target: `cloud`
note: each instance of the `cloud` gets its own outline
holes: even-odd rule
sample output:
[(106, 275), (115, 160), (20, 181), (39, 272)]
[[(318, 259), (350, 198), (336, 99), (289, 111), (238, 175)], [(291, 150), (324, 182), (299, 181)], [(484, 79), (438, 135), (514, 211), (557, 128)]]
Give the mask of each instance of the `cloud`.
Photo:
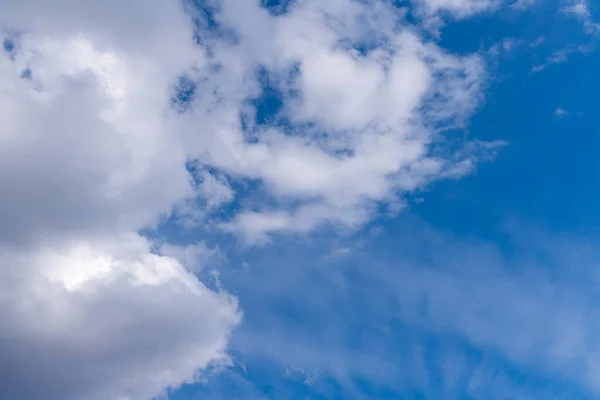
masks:
[[(202, 165), (207, 165), (235, 181), (255, 182), (258, 190), (266, 200), (251, 209), (243, 209), (222, 227), (242, 234), (250, 241), (263, 241), (276, 232), (303, 233), (327, 224), (353, 229), (369, 220), (380, 203), (402, 202), (403, 194), (421, 189), (434, 180), (462, 175), (471, 171), (479, 154), (493, 152), (493, 146), (456, 143), (447, 146), (467, 145), (459, 151), (446, 151), (443, 131), (462, 127), (480, 103), (485, 77), (484, 63), (478, 55), (455, 56), (421, 37), (416, 29), (402, 18), (402, 11), (384, 2), (371, 4), (347, 1), (326, 2), (307, 1), (289, 8), (286, 14), (274, 16), (254, 3), (223, 0), (213, 16), (220, 26), (236, 31), (236, 42), (212, 37), (202, 30), (212, 60), (206, 68), (197, 70), (193, 78), (202, 92), (183, 116), (183, 131), (196, 131), (197, 135), (188, 135), (186, 146)], [(261, 70), (269, 77), (269, 90), (277, 92), (283, 104), (279, 123), (259, 124), (248, 117), (242, 125), (239, 115), (248, 115), (248, 100), (258, 98), (266, 88), (256, 77)]]
[(600, 33), (600, 25), (593, 20), (591, 12), (587, 0), (575, 0), (573, 1), (569, 1), (561, 10), (564, 14), (570, 15), (578, 19), (582, 24), (584, 28), (586, 33), (594, 35)]
[(501, 45), (504, 51), (509, 52), (513, 50), (517, 47), (523, 44), (523, 41), (512, 38), (507, 38), (502, 41)]
[(593, 51), (595, 47), (595, 43), (600, 33), (600, 25), (593, 18), (587, 1), (583, 0), (565, 2), (565, 5), (561, 8), (561, 12), (566, 15), (577, 19), (583, 26), (584, 32), (589, 39), (588, 43), (574, 45), (570, 45), (555, 51), (550, 55), (544, 63), (534, 66), (531, 71), (531, 74), (543, 71), (548, 67), (554, 64), (559, 64), (567, 62), (569, 58), (572, 54), (587, 54)]
[(136, 235), (127, 235), (113, 240), (75, 241), (59, 246), (49, 246), (27, 254), (3, 249), (2, 286), (0, 313), (4, 322), (0, 332), (4, 344), (0, 363), (2, 367), (0, 395), (5, 398), (24, 399), (147, 399), (159, 394), (169, 386), (177, 386), (184, 381), (194, 381), (198, 370), (212, 363), (226, 363), (228, 358), (225, 352), (230, 329), (239, 322), (236, 302), (225, 293), (212, 293), (173, 258), (150, 253), (148, 241)]
[(210, 291), (175, 258), (152, 251), (154, 246), (136, 232), (155, 225), (175, 204), (196, 193), (186, 166), (187, 155), (170, 106), (173, 86), (181, 73), (204, 60), (194, 45), (191, 19), (176, 2), (158, 1), (150, 8), (138, 1), (123, 8), (120, 2), (85, 3), (1, 0), (0, 28), (8, 37), (10, 54), (0, 54), (0, 164), (0, 255), (2, 339), (0, 397), (19, 399), (145, 399), (161, 393), (164, 389), (194, 379), (198, 370), (211, 364), (227, 362), (226, 348), (230, 332), (241, 320), (236, 300), (223, 292)]
[(211, 172), (203, 166), (193, 162), (188, 162), (188, 169), (194, 181), (194, 190), (193, 195), (186, 197), (175, 205), (174, 211), (178, 224), (185, 228), (192, 228), (196, 226), (210, 223), (215, 219), (215, 215), (221, 209), (234, 201), (236, 197), (236, 193), (227, 177), (217, 172)]
[(565, 116), (569, 114), (567, 111), (560, 108), (556, 108), (554, 112), (555, 116), (556, 116), (560, 117)]
[[(333, 380), (344, 396), (356, 398), (368, 397), (370, 389), (381, 388), (400, 397), (408, 397), (411, 389), (428, 398), (460, 398), (468, 395), (474, 398), (580, 398), (563, 389), (578, 386), (585, 392), (597, 394), (600, 390), (597, 372), (599, 351), (597, 313), (595, 306), (597, 274), (595, 267), (600, 259), (592, 238), (555, 235), (523, 225), (512, 224), (507, 230), (509, 247), (501, 247), (491, 242), (456, 237), (450, 233), (436, 230), (410, 218), (404, 218), (388, 235), (370, 240), (364, 248), (354, 249), (342, 259), (322, 259), (319, 246), (293, 244), (280, 250), (278, 257), (253, 269), (253, 273), (240, 277), (223, 273), (222, 278), (246, 303), (247, 310), (271, 310), (239, 330), (235, 345), (245, 359), (318, 371), (323, 380), (313, 383), (321, 395), (327, 392), (327, 382)], [(522, 371), (537, 382), (531, 385), (518, 374), (511, 375), (511, 371)], [(370, 383), (368, 388), (355, 385), (356, 380)], [(264, 326), (269, 326), (269, 336), (265, 337)], [(250, 299), (248, 292), (261, 294)]]
[[(14, 62), (3, 56), (0, 66), (3, 77), (2, 145), (0, 152), (6, 167), (0, 173), (0, 184), (7, 189), (0, 214), (4, 222), (0, 235), (5, 240), (26, 240), (66, 231), (71, 232), (114, 228), (136, 228), (151, 223), (159, 213), (168, 212), (173, 202), (191, 193), (188, 175), (183, 166), (185, 155), (168, 130), (168, 120), (163, 117), (169, 78), (148, 59), (128, 56), (119, 51), (101, 50), (86, 38), (63, 39), (24, 34), (20, 41), (20, 50)], [(31, 80), (20, 79), (20, 73), (25, 67), (33, 71)], [(157, 90), (147, 82), (155, 82)]]
[(518, 0), (516, 1), (510, 5), (510, 8), (520, 11), (528, 9), (534, 6), (537, 2), (537, 0)]
[(67, 40), (82, 35), (102, 49), (105, 45), (108, 50), (113, 50), (116, 44), (120, 50), (133, 55), (164, 56), (159, 65), (163, 68), (168, 67), (176, 69), (183, 68), (194, 56), (195, 51), (189, 46), (193, 40), (190, 31), (193, 22), (183, 11), (180, 3), (163, 0), (157, 1), (153, 9), (146, 9), (143, 1), (135, 0), (125, 9), (120, 1), (110, 0), (95, 4), (88, 4), (84, 6), (74, 0), (62, 0), (51, 3), (38, 0), (15, 1), (11, 0), (0, 0), (0, 6), (4, 11), (2, 15), (2, 28), (18, 33), (35, 33), (43, 35), (50, 34)]
[(543, 64), (535, 65), (531, 70), (530, 74), (538, 73), (544, 70), (550, 66), (556, 64), (561, 64), (567, 62), (569, 58), (569, 56), (575, 53), (586, 54), (591, 52), (593, 48), (590, 44), (583, 44), (585, 45), (570, 46), (554, 51)]
[(559, 118), (564, 117), (571, 116), (575, 116), (580, 117), (584, 115), (580, 112), (575, 111), (568, 111), (564, 109), (558, 108), (557, 107), (554, 111), (554, 115)]
[(575, 381), (594, 392), (600, 391), (600, 383), (597, 378), (597, 352), (599, 348), (595, 338), (599, 329), (598, 325), (588, 322), (596, 319), (596, 311), (590, 302), (595, 298), (595, 290), (590, 282), (595, 281), (596, 275), (592, 270), (599, 257), (588, 241), (554, 237), (520, 227), (527, 234), (519, 234), (516, 260), (508, 260), (493, 247), (465, 245), (434, 252), (434, 268), (409, 267), (397, 277), (392, 289), (397, 293), (404, 320), (430, 331), (438, 331), (461, 335), (479, 348), (498, 350), (511, 362), (522, 367), (538, 368), (550, 375)]
[[(256, 1), (223, 0), (212, 12), (213, 23), (202, 24), (202, 15), (191, 2), (158, 1), (149, 8), (143, 1), (86, 3), (64, 0), (53, 2), (0, 0), (0, 31), (6, 38), (5, 53), (0, 59), (0, 192), (1, 316), (5, 322), (0, 333), (8, 350), (0, 355), (2, 366), (0, 397), (27, 399), (103, 399), (110, 398), (143, 399), (191, 379), (205, 366), (227, 362), (226, 348), (231, 331), (242, 318), (236, 300), (221, 290), (211, 291), (192, 275), (205, 260), (205, 248), (152, 243), (140, 234), (174, 215), (189, 223), (218, 226), (257, 242), (270, 240), (275, 233), (305, 234), (328, 224), (344, 230), (359, 228), (375, 216), (384, 203), (395, 211), (404, 207), (404, 196), (440, 179), (457, 179), (473, 170), (477, 162), (492, 155), (499, 144), (454, 139), (445, 133), (466, 127), (468, 119), (480, 105), (486, 77), (484, 63), (478, 55), (455, 56), (424, 37), (421, 28), (404, 21), (404, 11), (386, 2), (370, 4), (346, 0), (301, 2), (276, 17)], [(282, 103), (278, 121), (267, 124), (257, 122), (253, 102), (267, 90), (259, 71), (263, 71)], [(481, 1), (423, 3), (432, 16), (448, 11), (461, 17), (486, 7)]]
[(600, 24), (595, 21), (594, 20), (587, 1), (585, 0), (576, 0), (567, 2), (565, 6), (560, 9), (564, 14), (572, 16), (580, 21), (584, 29), (587, 34), (597, 36), (600, 32)]
[(165, 243), (159, 246), (159, 252), (161, 255), (171, 257), (177, 260), (191, 272), (198, 272), (210, 262), (223, 259), (225, 258), (219, 247), (211, 248), (207, 246), (205, 242), (201, 242), (185, 246), (181, 246)]
[(587, 4), (587, 2), (583, 1), (575, 1), (570, 4), (570, 5), (563, 7), (562, 11), (566, 13), (570, 13), (575, 15), (579, 17), (585, 18), (589, 17), (590, 13)]
[(491, 10), (497, 6), (499, 2), (492, 0), (425, 0), (421, 2), (415, 2), (417, 7), (422, 5), (426, 13), (432, 14), (442, 11), (447, 11), (459, 18), (467, 17), (480, 12)]

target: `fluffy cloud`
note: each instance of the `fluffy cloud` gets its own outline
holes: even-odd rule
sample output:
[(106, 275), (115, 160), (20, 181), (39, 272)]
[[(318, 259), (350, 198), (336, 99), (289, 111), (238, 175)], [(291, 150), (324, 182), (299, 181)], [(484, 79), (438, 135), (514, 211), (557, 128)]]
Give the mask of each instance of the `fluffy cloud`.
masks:
[[(402, 205), (402, 195), (419, 189), (436, 179), (459, 176), (470, 171), (478, 153), (490, 151), (494, 144), (450, 143), (443, 138), (444, 130), (459, 127), (480, 103), (485, 74), (482, 60), (476, 55), (458, 57), (423, 39), (417, 29), (403, 20), (403, 11), (383, 2), (365, 4), (347, 1), (326, 2), (303, 1), (281, 16), (271, 16), (267, 10), (249, 2), (242, 3), (224, 0), (214, 16), (220, 26), (235, 31), (235, 42), (210, 38), (208, 32), (201, 31), (212, 56), (210, 66), (196, 72), (198, 93), (190, 112), (183, 117), (185, 127), (202, 126), (202, 132), (188, 137), (188, 146), (200, 162), (222, 171), (234, 180), (256, 182), (271, 206), (257, 205), (253, 210), (243, 210), (224, 226), (254, 241), (266, 240), (274, 232), (306, 232), (326, 223), (347, 227), (361, 226), (382, 202)], [(242, 124), (239, 117), (249, 99), (260, 96), (262, 89), (255, 78), (259, 71), (265, 71), (283, 103), (281, 124), (253, 124), (251, 116)]]
[[(3, 197), (1, 236), (27, 240), (32, 236), (43, 236), (60, 231), (111, 229), (115, 226), (134, 229), (149, 223), (159, 212), (167, 212), (173, 202), (190, 192), (188, 175), (183, 167), (185, 156), (164, 115), (168, 101), (168, 81), (150, 59), (126, 56), (124, 52), (101, 50), (86, 37), (64, 39), (24, 34), (19, 40), (15, 61), (3, 56), (0, 66), (2, 74), (2, 144), (0, 154), (4, 167), (0, 173), (0, 186), (9, 188)], [(31, 71), (31, 79), (21, 79), (20, 75), (25, 68)]]
[(211, 292), (173, 258), (150, 253), (147, 240), (133, 234), (108, 240), (104, 238), (91, 241), (74, 240), (23, 254), (4, 250), (0, 279), (1, 283), (0, 311), (3, 321), (0, 336), (4, 345), (0, 359), (2, 388), (0, 392), (3, 398), (26, 399), (147, 399), (159, 394), (167, 387), (195, 379), (197, 371), (211, 363), (228, 361), (225, 352), (229, 331), (239, 320), (235, 301), (226, 294)]
[(202, 59), (193, 46), (191, 20), (176, 2), (159, 1), (150, 8), (141, 3), (124, 8), (117, 2), (86, 3), (72, 2), (1, 2), (0, 27), (5, 30), (7, 52), (0, 57), (0, 166), (0, 255), (0, 286), (1, 347), (0, 397), (25, 399), (148, 399), (169, 386), (194, 379), (198, 370), (212, 363), (227, 362), (226, 348), (230, 331), (241, 320), (236, 301), (225, 293), (210, 291), (175, 258), (154, 252), (152, 244), (135, 232), (156, 223), (160, 216), (169, 213), (173, 204), (195, 193), (185, 164), (187, 156), (168, 109), (177, 75)]

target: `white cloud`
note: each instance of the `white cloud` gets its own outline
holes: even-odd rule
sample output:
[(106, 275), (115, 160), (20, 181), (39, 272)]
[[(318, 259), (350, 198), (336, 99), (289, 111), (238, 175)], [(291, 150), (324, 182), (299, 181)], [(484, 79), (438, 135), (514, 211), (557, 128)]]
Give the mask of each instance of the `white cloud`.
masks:
[[(430, 331), (461, 335), (478, 348), (498, 350), (511, 362), (520, 367), (534, 367), (544, 373), (574, 381), (597, 393), (600, 389), (600, 382), (597, 377), (599, 344), (596, 339), (600, 326), (589, 322), (597, 320), (597, 313), (591, 303), (595, 297), (594, 282), (598, 281), (593, 269), (599, 256), (585, 243), (574, 243), (565, 238), (537, 237), (548, 242), (535, 243), (531, 237), (516, 260), (507, 260), (494, 248), (480, 245), (450, 248), (436, 254), (436, 267), (427, 270), (414, 265), (395, 278), (393, 286), (405, 321)], [(532, 258), (534, 252), (547, 260), (553, 260), (550, 264)], [(414, 307), (420, 307), (419, 313)]]
[(24, 399), (147, 399), (159, 394), (168, 386), (195, 379), (197, 371), (211, 363), (228, 361), (225, 351), (230, 329), (239, 322), (236, 302), (224, 293), (212, 293), (173, 258), (151, 254), (147, 241), (136, 235), (129, 234), (109, 240), (104, 238), (45, 247), (27, 254), (3, 250), (3, 264), (0, 273), (1, 285), (0, 312), (3, 322), (0, 332), (4, 344), (0, 362), (3, 366), (1, 395), (5, 398)]
[(562, 12), (573, 14), (580, 18), (589, 18), (590, 12), (586, 0), (578, 0), (572, 2), (568, 5), (562, 8)]
[(560, 108), (556, 108), (554, 112), (555, 116), (562, 117), (560, 116), (565, 116), (569, 114), (566, 110)]
[(116, 46), (125, 53), (138, 56), (142, 55), (155, 57), (162, 56), (160, 66), (175, 69), (185, 67), (187, 62), (195, 57), (193, 48), (189, 46), (192, 41), (191, 29), (192, 21), (183, 11), (181, 3), (165, 0), (156, 1), (153, 8), (147, 8), (147, 3), (141, 0), (135, 0), (128, 3), (128, 7), (123, 7), (119, 0), (109, 0), (97, 3), (82, 3), (76, 0), (61, 0), (50, 2), (39, 0), (0, 0), (0, 7), (3, 11), (0, 27), (18, 33), (32, 32), (43, 35), (50, 34), (56, 37), (67, 39), (80, 35), (85, 37), (104, 50), (114, 50)]
[[(472, 155), (461, 151), (452, 156), (444, 153), (434, 154), (430, 147), (443, 142), (439, 136), (445, 128), (460, 127), (479, 104), (485, 75), (483, 61), (476, 55), (458, 57), (421, 38), (415, 29), (407, 23), (397, 27), (401, 12), (383, 3), (375, 6), (340, 0), (333, 2), (306, 1), (283, 16), (271, 17), (266, 10), (245, 3), (241, 11), (238, 2), (222, 1), (222, 11), (215, 16), (222, 26), (238, 28), (239, 42), (233, 45), (217, 41), (209, 44), (221, 68), (201, 71), (196, 78), (205, 95), (198, 98), (191, 112), (186, 114), (187, 126), (199, 126), (197, 135), (189, 136), (187, 147), (204, 163), (235, 177), (257, 181), (267, 197), (273, 200), (270, 207), (260, 206), (253, 210), (244, 210), (226, 227), (243, 232), (249, 240), (262, 241), (271, 232), (307, 232), (324, 223), (332, 223), (348, 227), (359, 226), (370, 217), (378, 202), (396, 202), (404, 193), (418, 190), (435, 179), (467, 173), (474, 164), (463, 159)], [(277, 127), (250, 126), (254, 141), (249, 143), (238, 119), (238, 115), (246, 99), (259, 93), (260, 89), (252, 78), (259, 66), (266, 67), (282, 91), (296, 92), (295, 96), (285, 96), (284, 112), (293, 125), (294, 134), (290, 135)], [(346, 41), (369, 48), (367, 55), (348, 47)], [(287, 77), (296, 68), (296, 78), (290, 81)], [(249, 19), (240, 24), (245, 15), (253, 15), (252, 23)]]
[(573, 116), (582, 117), (583, 115), (583, 113), (576, 111), (570, 111), (560, 108), (556, 108), (554, 112), (554, 114), (555, 116), (560, 118), (562, 117)]
[[(278, 255), (288, 266), (282, 271), (280, 262), (266, 263), (254, 274), (230, 280), (243, 300), (245, 293), (261, 288), (260, 309), (273, 311), (260, 316), (273, 328), (268, 335), (254, 327), (245, 327), (238, 337), (245, 355), (266, 358), (279, 364), (319, 370), (323, 376), (334, 380), (345, 390), (352, 390), (356, 378), (367, 380), (375, 387), (383, 387), (400, 392), (405, 388), (421, 390), (435, 386), (438, 398), (440, 385), (447, 391), (446, 398), (457, 398), (467, 393), (476, 398), (570, 398), (555, 388), (556, 381), (581, 388), (592, 395), (600, 393), (598, 362), (600, 351), (598, 311), (596, 306), (599, 256), (595, 238), (560, 236), (535, 230), (527, 225), (513, 225), (506, 232), (511, 247), (505, 251), (492, 242), (458, 238), (452, 233), (435, 230), (407, 217), (396, 228), (393, 235), (368, 242), (363, 249), (354, 249), (342, 259), (328, 258), (326, 265), (318, 254), (310, 254), (318, 245), (289, 246)], [(533, 395), (520, 379), (511, 383), (520, 396), (499, 393), (503, 385), (496, 381), (497, 376), (515, 369), (552, 383), (548, 395)], [(445, 350), (454, 346), (457, 353), (445, 361), (461, 375), (459, 392), (453, 392), (447, 380), (439, 381), (437, 360), (446, 358)], [(428, 346), (436, 342), (435, 352), (429, 347), (427, 364), (419, 372), (418, 359), (409, 349), (419, 352), (418, 344), (422, 337)], [(283, 303), (296, 315), (295, 324), (283, 323), (277, 306)], [(468, 364), (481, 363), (482, 358), (492, 363), (480, 371)], [(354, 398), (364, 397), (359, 392)]]
[(159, 251), (161, 255), (171, 257), (177, 260), (191, 272), (197, 272), (207, 264), (214, 261), (222, 259), (225, 257), (218, 247), (211, 248), (207, 246), (205, 242), (198, 242), (200, 243), (183, 246), (179, 246), (166, 243), (159, 246)]
[[(172, 203), (191, 192), (188, 175), (183, 167), (185, 155), (165, 116), (170, 79), (149, 59), (126, 55), (119, 51), (102, 51), (86, 38), (61, 39), (24, 34), (21, 40), (21, 48), (15, 62), (3, 56), (0, 66), (2, 77), (2, 127), (0, 156), (5, 167), (0, 172), (0, 185), (7, 188), (0, 214), (4, 223), (0, 235), (14, 237), (42, 236), (61, 230), (111, 229), (115, 225), (125, 228), (136, 228), (150, 223), (162, 212), (168, 212)], [(19, 79), (20, 71), (30, 67), (33, 81)]]
[(426, 13), (430, 14), (442, 11), (448, 11), (458, 18), (462, 18), (481, 12), (493, 9), (497, 6), (499, 2), (492, 0), (424, 0), (422, 1), (416, 1), (417, 6), (422, 5)]
[(178, 223), (182, 226), (188, 228), (192, 228), (196, 226), (210, 223), (213, 219), (213, 214), (225, 205), (230, 203), (235, 200), (236, 195), (227, 178), (222, 174), (212, 173), (201, 167), (194, 166), (190, 168), (190, 172), (196, 182), (194, 189), (194, 195), (187, 197), (176, 204), (174, 211)]
[(565, 5), (561, 8), (561, 12), (568, 16), (576, 18), (581, 24), (586, 34), (590, 39), (590, 42), (586, 44), (572, 45), (562, 48), (553, 52), (543, 64), (536, 65), (531, 69), (531, 74), (539, 72), (554, 64), (558, 64), (565, 63), (572, 54), (587, 54), (593, 51), (595, 46), (595, 42), (600, 34), (600, 24), (594, 20), (587, 1), (585, 0), (575, 0), (573, 1), (564, 1)]
[(521, 11), (525, 10), (533, 6), (537, 3), (537, 0), (518, 0), (511, 4), (510, 8)]
[[(194, 377), (198, 370), (212, 363), (227, 362), (226, 349), (230, 331), (241, 320), (236, 301), (226, 294), (210, 291), (175, 258), (153, 254), (149, 243), (135, 232), (152, 225), (175, 204), (195, 192), (185, 165), (187, 155), (169, 108), (172, 87), (179, 73), (203, 61), (193, 44), (190, 20), (176, 2), (158, 1), (149, 8), (142, 1), (123, 7), (121, 2), (84, 3), (69, 1), (1, 1), (0, 29), (11, 35), (17, 46), (11, 57), (0, 55), (0, 221), (0, 286), (0, 312), (3, 349), (0, 353), (0, 397), (26, 400), (43, 398), (51, 400), (110, 399), (144, 400)], [(30, 70), (31, 79), (20, 79), (23, 70)]]

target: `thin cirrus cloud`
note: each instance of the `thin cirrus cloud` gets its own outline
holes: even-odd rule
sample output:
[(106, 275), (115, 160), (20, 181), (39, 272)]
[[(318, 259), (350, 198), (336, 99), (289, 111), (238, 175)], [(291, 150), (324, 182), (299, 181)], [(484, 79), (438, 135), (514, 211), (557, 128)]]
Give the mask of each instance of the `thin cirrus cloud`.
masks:
[(576, 19), (580, 24), (586, 37), (585, 43), (572, 44), (554, 51), (543, 64), (536, 65), (532, 68), (531, 73), (537, 73), (544, 70), (551, 65), (565, 63), (574, 54), (588, 54), (592, 52), (600, 34), (600, 23), (596, 22), (595, 18), (587, 1), (583, 0), (578, 0), (574, 1), (565, 1), (560, 9), (561, 14), (567, 17)]
[(590, 7), (586, 0), (578, 0), (574, 1), (567, 2), (561, 9), (564, 14), (572, 16), (578, 19), (582, 24), (586, 33), (590, 34), (595, 35), (600, 33), (600, 24), (594, 21)]
[[(2, 294), (0, 300), (3, 373), (0, 397), (25, 399), (144, 399), (161, 393), (165, 388), (194, 380), (203, 367), (228, 363), (227, 345), (231, 332), (242, 320), (237, 300), (221, 289), (212, 291), (195, 277), (198, 251), (158, 246), (138, 232), (155, 226), (173, 211), (193, 216), (197, 224), (207, 220), (195, 201), (199, 196), (207, 207), (217, 208), (248, 194), (235, 189), (237, 182), (253, 182), (265, 205), (242, 209), (213, 224), (253, 242), (267, 241), (272, 234), (309, 232), (325, 224), (355, 229), (371, 219), (382, 202), (402, 205), (402, 197), (439, 179), (454, 179), (471, 172), (481, 156), (489, 156), (500, 143), (465, 142), (443, 136), (446, 131), (462, 127), (480, 103), (486, 75), (483, 61), (476, 55), (452, 55), (424, 37), (419, 28), (404, 21), (401, 11), (385, 2), (368, 5), (344, 0), (299, 3), (282, 16), (274, 16), (256, 2), (224, 0), (213, 16), (221, 32), (200, 30), (199, 14), (191, 3), (160, 1), (149, 7), (146, 3), (96, 2), (2, 0), (0, 22), (7, 51), (0, 60), (0, 112), (3, 120), (0, 129), (0, 238)], [(284, 95), (284, 125), (242, 124), (240, 116), (248, 113), (248, 100), (262, 93), (256, 71), (266, 69)], [(172, 109), (173, 88), (185, 73), (198, 89), (186, 112)], [(462, 17), (487, 8), (487, 2), (426, 2), (431, 12), (445, 10)], [(190, 176), (189, 161), (194, 161), (203, 177)]]
[[(237, 362), (249, 365), (248, 370), (229, 371), (220, 383), (243, 386), (242, 395), (230, 398), (248, 398), (250, 393), (258, 398), (285, 397), (287, 380), (258, 376), (261, 365), (290, 367), (302, 372), (304, 378), (293, 386), (294, 392), (326, 398), (452, 398), (497, 399), (514, 398), (537, 399), (591, 399), (600, 389), (597, 376), (599, 343), (596, 339), (598, 330), (595, 307), (597, 274), (594, 269), (600, 259), (592, 238), (552, 233), (523, 222), (507, 223), (503, 232), (510, 237), (510, 248), (485, 240), (459, 237), (410, 217), (404, 217), (393, 227), (388, 227), (385, 238), (367, 238), (360, 250), (355, 247), (338, 255), (337, 259), (318, 260), (320, 245), (292, 243), (279, 248), (278, 255), (267, 258), (262, 251), (241, 276), (237, 270), (224, 270), (222, 280), (235, 289), (249, 314), (258, 313), (254, 320), (241, 326), (234, 342), (243, 354)], [(260, 382), (267, 382), (273, 389), (271, 397), (260, 391)], [(210, 383), (198, 393), (212, 394)]]

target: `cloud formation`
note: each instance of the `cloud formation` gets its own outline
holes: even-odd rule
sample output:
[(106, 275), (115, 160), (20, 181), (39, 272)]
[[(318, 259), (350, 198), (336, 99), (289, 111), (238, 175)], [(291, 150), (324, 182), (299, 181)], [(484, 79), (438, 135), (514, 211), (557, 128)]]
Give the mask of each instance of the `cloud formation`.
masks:
[(6, 53), (0, 56), (0, 161), (0, 278), (1, 352), (0, 398), (65, 400), (96, 399), (146, 399), (161, 393), (166, 387), (194, 379), (199, 368), (227, 361), (226, 348), (231, 329), (241, 320), (236, 301), (225, 293), (209, 290), (173, 257), (157, 254), (151, 243), (136, 232), (156, 223), (162, 214), (168, 214), (173, 204), (194, 193), (185, 165), (186, 154), (171, 119), (169, 105), (173, 83), (180, 72), (201, 58), (194, 47), (191, 20), (176, 2), (159, 1), (150, 9), (140, 2), (124, 9), (121, 2), (25, 2), (1, 1), (0, 27), (4, 30)]
[(585, 0), (576, 0), (572, 1), (566, 2), (566, 4), (561, 10), (564, 14), (570, 15), (578, 19), (582, 24), (586, 33), (594, 35), (600, 34), (600, 24), (593, 20), (591, 11), (587, 1)]
[[(443, 131), (462, 127), (470, 115), (480, 104), (485, 78), (484, 63), (478, 55), (455, 56), (423, 38), (418, 28), (405, 21), (403, 11), (384, 2), (364, 3), (347, 1), (322, 2), (306, 1), (290, 7), (287, 13), (275, 17), (255, 3), (223, 0), (213, 16), (219, 26), (235, 32), (235, 41), (211, 37), (205, 29), (199, 32), (211, 54), (209, 65), (196, 71), (198, 94), (186, 115), (186, 131), (196, 129), (198, 134), (189, 136), (188, 146), (200, 162), (226, 174), (233, 181), (252, 181), (269, 201), (248, 210), (242, 210), (223, 226), (228, 230), (241, 233), (250, 241), (265, 241), (272, 232), (307, 232), (326, 223), (351, 229), (360, 226), (373, 217), (374, 210), (383, 202), (401, 206), (403, 194), (421, 189), (434, 180), (460, 176), (471, 171), (478, 156), (491, 151), (498, 144), (450, 142)], [(246, 111), (248, 99), (259, 97), (267, 89), (253, 78), (262, 71), (268, 76), (270, 90), (276, 91), (283, 105), (276, 124), (255, 123), (251, 111)], [(242, 124), (239, 114), (250, 114)], [(453, 3), (437, 5), (442, 8), (451, 7)]]
[(41, 249), (27, 254), (3, 250), (1, 281), (0, 314), (4, 322), (0, 331), (3, 347), (0, 363), (2, 367), (0, 395), (5, 398), (62, 400), (67, 399), (147, 399), (159, 394), (169, 386), (176, 386), (185, 381), (194, 381), (198, 370), (214, 363), (225, 363), (228, 359), (225, 353), (229, 331), (239, 320), (235, 301), (226, 294), (211, 292), (173, 258), (152, 254), (146, 240), (135, 234), (110, 240), (77, 241)]
[[(555, 234), (535, 229), (525, 224), (508, 224), (509, 246), (453, 236), (407, 217), (393, 229), (388, 227), (386, 237), (368, 241), (362, 249), (352, 249), (339, 259), (319, 263), (317, 245), (289, 246), (279, 252), (280, 259), (254, 266), (242, 277), (222, 275), (247, 304), (249, 314), (254, 309), (271, 310), (255, 320), (255, 324), (241, 328), (236, 344), (247, 358), (319, 372), (315, 383), (318, 394), (328, 393), (330, 379), (342, 388), (344, 397), (362, 398), (368, 396), (370, 388), (382, 388), (400, 398), (408, 396), (412, 388), (424, 398), (457, 398), (467, 395), (477, 399), (530, 398), (590, 398), (600, 392), (598, 375), (599, 331), (596, 306), (598, 274), (595, 269), (600, 257), (593, 239)], [(525, 371), (526, 377), (549, 383), (546, 387), (510, 376), (510, 371)], [(564, 387), (575, 386), (588, 396), (570, 394)], [(247, 294), (258, 289), (262, 295), (251, 299)], [(267, 339), (261, 327), (268, 325), (271, 329)], [(370, 382), (368, 388), (357, 386), (356, 381)], [(259, 340), (265, 344), (259, 349), (253, 345)]]
[[(347, 0), (298, 2), (281, 15), (275, 15), (255, 1), (222, 0), (212, 11), (212, 23), (204, 23), (196, 4), (159, 0), (150, 7), (143, 1), (86, 3), (67, 0), (53, 2), (0, 0), (0, 30), (5, 38), (5, 51), (0, 58), (0, 221), (0, 262), (2, 337), (0, 398), (49, 399), (147, 399), (169, 386), (193, 379), (198, 370), (211, 364), (227, 362), (226, 348), (230, 332), (242, 319), (236, 300), (223, 291), (208, 290), (193, 274), (202, 260), (200, 247), (157, 246), (139, 232), (155, 226), (175, 212), (185, 223), (210, 224), (260, 243), (275, 233), (306, 233), (328, 223), (346, 229), (358, 228), (375, 216), (379, 207), (402, 208), (404, 196), (440, 179), (454, 179), (472, 171), (479, 158), (493, 152), (496, 143), (467, 142), (453, 135), (480, 104), (485, 80), (485, 67), (479, 55), (454, 56), (425, 38), (422, 29), (405, 21), (404, 11), (386, 2), (356, 2)], [(276, 123), (260, 123), (251, 101), (266, 92), (261, 70), (283, 104)], [(431, 15), (445, 10), (462, 17), (488, 7), (479, 1), (433, 2), (418, 3)], [(239, 201), (232, 214), (217, 218), (210, 213)]]

